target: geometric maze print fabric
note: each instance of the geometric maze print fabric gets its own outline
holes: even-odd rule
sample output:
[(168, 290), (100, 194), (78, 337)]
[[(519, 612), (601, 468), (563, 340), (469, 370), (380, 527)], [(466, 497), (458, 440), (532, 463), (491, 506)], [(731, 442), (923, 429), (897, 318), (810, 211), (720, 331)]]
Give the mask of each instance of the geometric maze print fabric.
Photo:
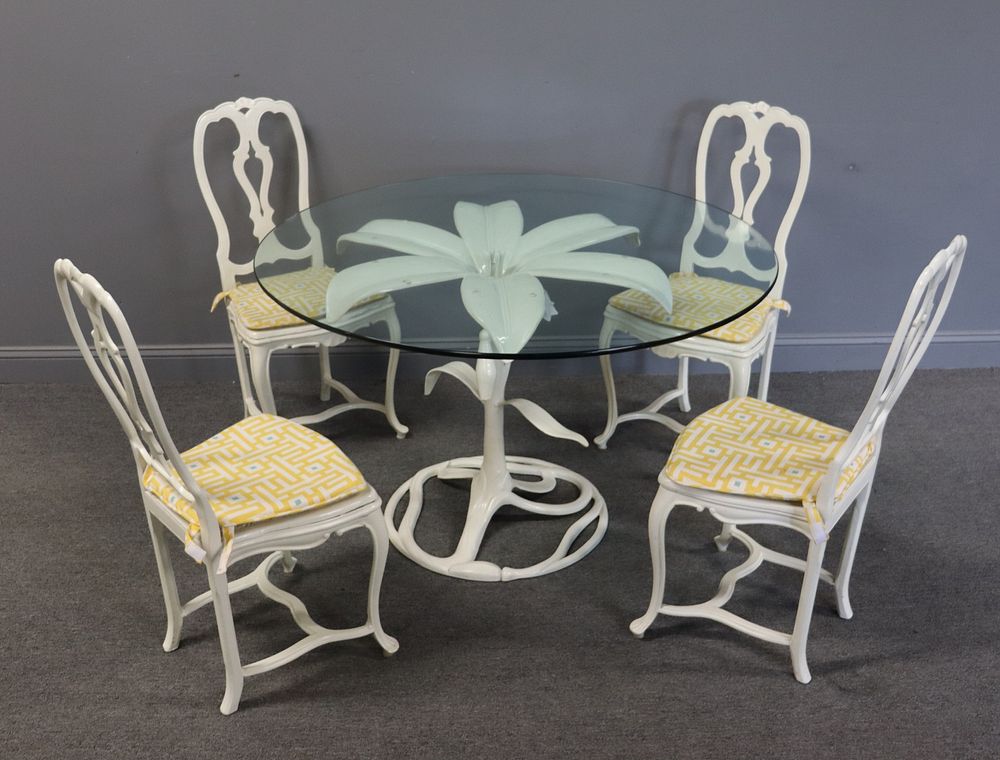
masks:
[[(321, 267), (266, 278), (268, 289), (290, 307), (311, 318), (320, 317), (324, 312), (327, 286), (336, 272), (333, 268)], [(265, 293), (258, 282), (240, 284), (227, 293), (229, 300), (229, 307), (246, 327), (256, 330), (264, 330), (303, 324), (303, 321), (285, 309)]]
[[(762, 290), (691, 273), (675, 273), (669, 276), (674, 305), (669, 315), (659, 302), (639, 290), (627, 290), (610, 298), (611, 305), (648, 321), (682, 330), (696, 330), (724, 319), (743, 309), (761, 297)], [(763, 327), (766, 316), (772, 308), (787, 308), (786, 302), (766, 300), (738, 319), (707, 332), (704, 337), (735, 343), (743, 343), (755, 337)]]
[[(196, 482), (205, 490), (227, 541), (232, 539), (235, 527), (324, 506), (363, 490), (366, 486), (363, 476), (347, 456), (332, 442), (310, 429), (273, 415), (261, 414), (240, 421), (180, 455)], [(177, 492), (169, 482), (151, 467), (146, 467), (141, 485), (189, 522), (185, 542), (190, 548), (197, 540), (201, 527), (194, 506)]]
[[(848, 431), (754, 398), (740, 397), (726, 402), (700, 415), (690, 423), (675, 443), (664, 470), (669, 479), (679, 484), (718, 492), (800, 502), (814, 497), (820, 480), (848, 437)], [(836, 493), (838, 499), (873, 456), (875, 448), (872, 440), (840, 475)]]

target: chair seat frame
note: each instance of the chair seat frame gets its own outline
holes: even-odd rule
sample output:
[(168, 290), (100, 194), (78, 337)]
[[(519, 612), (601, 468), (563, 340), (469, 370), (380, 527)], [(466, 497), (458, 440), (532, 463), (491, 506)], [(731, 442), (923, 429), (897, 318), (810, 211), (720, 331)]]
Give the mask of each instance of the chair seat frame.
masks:
[[(330, 401), (332, 389), (345, 400), (318, 413), (290, 418), (295, 422), (305, 425), (316, 424), (348, 411), (366, 409), (384, 414), (399, 439), (404, 439), (410, 429), (400, 421), (395, 410), (395, 383), (399, 357), (399, 349), (389, 349), (383, 403), (364, 400), (349, 387), (332, 376), (328, 349), (344, 344), (348, 340), (346, 336), (308, 323), (265, 330), (250, 329), (239, 318), (235, 311), (227, 305), (227, 314), (235, 349), (245, 413), (248, 417), (262, 412), (276, 414), (276, 406), (270, 380), (270, 359), (275, 351), (311, 347), (319, 348), (320, 370), (320, 397), (322, 401)], [(339, 325), (346, 331), (358, 331), (376, 323), (386, 323), (390, 341), (399, 341), (401, 328), (392, 298), (388, 296), (358, 307), (345, 314)]]
[[(650, 509), (648, 521), (648, 536), (652, 555), (653, 585), (650, 604), (645, 614), (630, 623), (630, 631), (641, 639), (658, 615), (714, 620), (756, 638), (790, 648), (794, 675), (799, 682), (808, 683), (811, 679), (806, 656), (806, 646), (819, 579), (834, 587), (838, 614), (844, 620), (854, 617), (849, 598), (849, 583), (880, 449), (878, 445), (872, 458), (836, 504), (830, 518), (825, 521), (827, 531), (832, 530), (853, 505), (853, 512), (836, 574), (822, 568), (827, 541), (817, 541), (802, 504), (732, 495), (683, 486), (661, 474), (657, 494)], [(665, 604), (665, 541), (667, 520), (676, 506), (690, 506), (700, 512), (706, 510), (724, 526), (714, 540), (719, 551), (726, 551), (732, 538), (740, 542), (750, 551), (746, 560), (723, 575), (716, 594), (710, 599), (700, 603), (684, 605)], [(766, 562), (803, 572), (794, 629), (789, 633), (764, 626), (737, 615), (724, 608), (733, 596), (737, 582), (760, 568)], [(766, 547), (736, 526), (763, 524), (791, 529), (805, 536), (809, 543), (806, 561)]]
[[(188, 523), (146, 489), (142, 493), (167, 615), (167, 629), (162, 646), (165, 652), (172, 652), (179, 647), (184, 617), (209, 604), (213, 604), (226, 671), (226, 691), (219, 711), (229, 715), (238, 708), (245, 678), (267, 672), (288, 663), (322, 645), (373, 635), (387, 656), (399, 649), (398, 641), (382, 629), (379, 612), (380, 589), (388, 550), (388, 539), (378, 494), (370, 487), (363, 492), (330, 505), (252, 525), (236, 531), (227, 566), (261, 553), (268, 555), (252, 571), (236, 579), (228, 580), (226, 572), (207, 568), (210, 589), (182, 603), (178, 592), (167, 537), (171, 534), (183, 542)], [(274, 565), (281, 561), (285, 573), (291, 573), (298, 562), (289, 552), (311, 549), (324, 543), (334, 534), (340, 536), (351, 530), (362, 527), (368, 530), (373, 540), (372, 566), (369, 581), (367, 619), (364, 625), (346, 629), (331, 629), (314, 622), (300, 598), (272, 584), (268, 576)], [(281, 651), (251, 663), (241, 664), (229, 596), (254, 587), (270, 599), (288, 608), (294, 621), (306, 635)]]
[[(659, 410), (676, 399), (682, 412), (689, 412), (691, 408), (689, 397), (688, 364), (690, 357), (722, 364), (730, 371), (729, 398), (748, 395), (753, 361), (762, 358), (757, 397), (763, 400), (767, 398), (771, 359), (777, 328), (778, 313), (772, 310), (766, 317), (761, 329), (752, 339), (741, 343), (730, 343), (703, 336), (693, 336), (678, 342), (654, 346), (650, 350), (659, 357), (679, 360), (677, 386), (663, 393), (640, 410), (621, 414), (619, 410), (610, 354), (600, 355), (600, 361), (607, 399), (608, 413), (605, 428), (594, 440), (598, 448), (604, 449), (619, 425), (636, 419), (656, 422), (679, 434), (686, 428), (683, 424)], [(610, 347), (615, 332), (624, 332), (643, 341), (654, 341), (681, 334), (683, 331), (656, 324), (609, 304), (606, 308), (599, 343), (602, 348)]]

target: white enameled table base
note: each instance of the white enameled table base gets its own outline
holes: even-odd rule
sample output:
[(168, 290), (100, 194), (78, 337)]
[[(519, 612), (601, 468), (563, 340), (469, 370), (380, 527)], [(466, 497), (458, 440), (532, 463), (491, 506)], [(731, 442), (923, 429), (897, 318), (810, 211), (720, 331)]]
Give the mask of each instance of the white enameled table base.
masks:
[[(504, 398), (508, 371), (513, 360), (583, 358), (605, 355), (678, 341), (720, 325), (755, 305), (756, 291), (746, 288), (723, 308), (698, 311), (703, 317), (674, 335), (617, 328), (620, 337), (611, 345), (612, 329), (599, 318), (616, 292), (637, 291), (669, 315), (674, 309), (671, 275), (706, 268), (723, 283), (763, 278), (760, 294), (771, 288), (782, 272), (771, 244), (752, 226), (751, 209), (768, 176), (767, 155), (750, 139), (738, 153), (737, 168), (753, 157), (764, 180), (750, 195), (735, 202), (748, 218), (711, 209), (703, 202), (663, 190), (610, 181), (543, 175), (461, 175), (421, 179), (361, 191), (311, 207), (279, 226), (259, 244), (253, 268), (262, 286), (271, 278), (303, 272), (302, 251), (323, 250), (325, 305), (322, 317), (306, 320), (337, 333), (385, 345), (389, 348), (458, 358), (428, 372), (424, 392), (429, 393), (443, 374), (459, 381), (485, 406), (483, 452), (423, 467), (386, 502), (387, 528), (393, 545), (415, 562), (438, 573), (461, 578), (496, 581), (538, 576), (561, 569), (585, 557), (603, 537), (608, 517), (604, 500), (586, 477), (549, 462), (506, 455), (502, 411), (510, 406), (542, 433), (588, 446), (587, 439), (561, 424), (539, 405), (525, 398)], [(457, 544), (428, 552), (417, 526), (425, 507), (433, 508), (438, 488), (433, 478), (469, 487), (468, 508)], [(518, 509), (534, 520), (551, 554), (542, 562), (482, 546), (491, 524)], [(386, 338), (360, 326), (346, 328), (342, 316), (375, 295), (391, 296), (399, 311), (402, 329)], [(289, 249), (291, 241), (301, 240), (301, 228), (317, 230), (309, 240), (336, 240), (336, 257), (328, 245)], [(682, 426), (650, 408), (639, 413), (678, 429)], [(616, 422), (633, 417), (609, 415), (608, 429), (597, 441), (603, 447)], [(685, 250), (700, 245), (690, 267)], [(613, 381), (606, 371), (610, 403), (614, 404)], [(267, 291), (279, 304), (289, 296)], [(282, 304), (302, 317), (292, 302)]]
[[(403, 554), (423, 567), (447, 576), (480, 581), (506, 581), (539, 576), (559, 570), (585, 557), (601, 540), (606, 530), (608, 517), (605, 501), (592, 483), (581, 475), (566, 468), (542, 460), (506, 455), (504, 450), (503, 421), (504, 405), (514, 405), (538, 428), (549, 434), (586, 443), (583, 438), (561, 426), (539, 407), (522, 399), (506, 400), (503, 395), (511, 360), (478, 359), (476, 369), (457, 362), (432, 370), (428, 377), (427, 391), (433, 388), (439, 373), (455, 376), (477, 394), (484, 406), (484, 455), (454, 459), (423, 468), (398, 488), (387, 502), (385, 514), (390, 541)], [(559, 517), (582, 513), (566, 532), (553, 553), (541, 562), (522, 568), (502, 567), (492, 562), (477, 559), (489, 523), (498, 510), (506, 504), (536, 514)], [(471, 491), (465, 525), (455, 551), (448, 557), (431, 555), (417, 544), (414, 532), (424, 504), (424, 483), (433, 478), (444, 480), (471, 479)], [(550, 493), (560, 480), (570, 483), (580, 492), (573, 500), (561, 503), (538, 502), (522, 494)], [(404, 497), (408, 499), (398, 529), (395, 524), (395, 511)], [(594, 531), (585, 541), (574, 548), (576, 541), (592, 525)]]
[[(399, 488), (387, 502), (386, 515), (390, 540), (400, 552), (423, 567), (447, 576), (480, 581), (507, 581), (539, 576), (559, 570), (582, 559), (598, 544), (606, 531), (608, 515), (604, 499), (589, 480), (570, 470), (538, 459), (509, 456), (505, 458), (506, 482), (484, 493), (483, 457), (470, 457), (446, 461), (424, 468)], [(563, 516), (584, 512), (569, 528), (553, 554), (541, 562), (524, 568), (502, 567), (494, 563), (477, 559), (484, 534), (494, 514), (504, 505), (511, 505), (529, 512), (551, 516)], [(447, 479), (473, 479), (473, 491), (462, 535), (455, 552), (447, 557), (431, 555), (417, 544), (413, 533), (422, 510), (424, 484), (432, 478)], [(552, 491), (558, 479), (570, 482), (580, 490), (579, 496), (571, 501), (558, 504), (533, 501), (516, 492), (542, 493)], [(399, 529), (394, 528), (393, 518), (396, 508), (404, 496), (409, 498)], [(592, 535), (574, 551), (569, 550), (578, 537), (596, 521), (596, 527)], [(523, 480), (520, 475), (533, 476), (533, 480)]]

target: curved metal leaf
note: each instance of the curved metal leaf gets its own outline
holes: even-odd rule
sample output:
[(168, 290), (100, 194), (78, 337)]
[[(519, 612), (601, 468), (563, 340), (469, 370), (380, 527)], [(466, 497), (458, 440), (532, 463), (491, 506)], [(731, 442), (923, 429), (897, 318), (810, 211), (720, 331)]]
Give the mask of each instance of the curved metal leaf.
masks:
[(472, 275), (464, 277), (461, 284), (462, 301), (468, 312), (488, 334), (496, 350), (503, 353), (517, 353), (530, 339), (545, 313), (546, 303), (544, 289), (536, 277), (528, 274), (515, 274), (498, 278), (485, 275)]
[(536, 403), (522, 398), (508, 400), (504, 402), (518, 410), (532, 425), (545, 434), (550, 436), (574, 441), (585, 447), (589, 445), (587, 439), (558, 422), (550, 413)]
[(471, 391), (478, 398), (482, 398), (476, 373), (472, 366), (462, 362), (455, 361), (432, 369), (425, 375), (424, 395), (429, 395), (433, 390), (441, 374), (447, 374), (456, 378)]

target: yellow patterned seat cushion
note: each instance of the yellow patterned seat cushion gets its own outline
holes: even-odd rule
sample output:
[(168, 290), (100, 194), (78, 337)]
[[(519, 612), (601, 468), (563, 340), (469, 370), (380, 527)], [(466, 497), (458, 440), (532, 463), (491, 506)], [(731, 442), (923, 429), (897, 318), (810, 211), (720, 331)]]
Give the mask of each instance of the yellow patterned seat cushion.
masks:
[[(678, 484), (719, 492), (799, 502), (814, 499), (820, 480), (848, 437), (848, 431), (754, 398), (740, 397), (726, 402), (704, 413), (691, 422), (677, 440), (664, 469), (665, 476)], [(875, 449), (874, 442), (869, 442), (855, 459), (844, 468), (837, 485), (836, 496), (840, 497), (871, 459)]]
[[(693, 273), (675, 273), (670, 276), (673, 305), (669, 315), (657, 300), (639, 290), (627, 290), (609, 299), (612, 306), (651, 322), (680, 330), (696, 330), (717, 322), (743, 309), (761, 297), (763, 291), (757, 288), (731, 283), (714, 278), (699, 276)], [(766, 299), (746, 314), (735, 320), (705, 333), (704, 337), (735, 343), (742, 343), (753, 339), (762, 329), (768, 314), (772, 308), (788, 306), (782, 302), (777, 302)]]
[[(320, 269), (310, 269), (266, 278), (268, 290), (281, 298), (283, 302), (301, 313), (313, 319), (324, 314), (326, 289), (335, 272), (334, 268), (324, 267)], [(257, 281), (239, 284), (227, 293), (230, 311), (249, 329), (264, 330), (306, 324), (302, 320), (284, 308), (266, 293)]]
[[(311, 318), (319, 318), (325, 313), (326, 293), (330, 281), (335, 274), (335, 269), (328, 267), (320, 267), (265, 278), (268, 291), (297, 312)], [(229, 301), (228, 307), (245, 326), (254, 330), (265, 330), (306, 324), (303, 320), (288, 311), (266, 293), (257, 281), (240, 284), (223, 294)], [(376, 294), (359, 302), (356, 306), (382, 298), (383, 294)]]
[[(288, 514), (325, 506), (365, 489), (367, 485), (360, 471), (337, 446), (321, 435), (296, 423), (273, 415), (263, 414), (246, 418), (180, 455), (194, 479), (206, 492), (227, 541), (231, 539), (235, 528)], [(190, 524), (184, 542), (190, 547), (198, 538), (201, 527), (193, 504), (181, 495), (160, 473), (148, 465), (142, 476), (142, 485)]]

